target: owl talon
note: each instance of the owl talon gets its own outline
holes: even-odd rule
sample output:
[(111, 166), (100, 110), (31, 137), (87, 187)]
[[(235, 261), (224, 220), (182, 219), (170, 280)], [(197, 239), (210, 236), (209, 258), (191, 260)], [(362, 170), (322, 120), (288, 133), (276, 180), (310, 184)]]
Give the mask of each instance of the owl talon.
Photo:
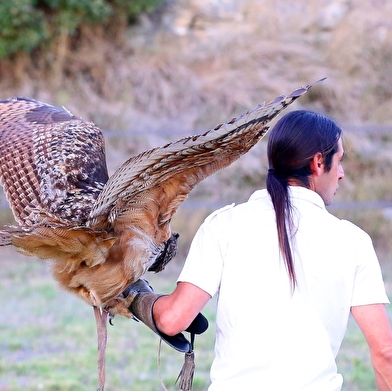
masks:
[(129, 307), (127, 299), (125, 299), (120, 297), (116, 297), (110, 301), (105, 307), (105, 309), (109, 314), (109, 321), (112, 326), (113, 324), (113, 320), (115, 315), (120, 315), (131, 319), (132, 315), (128, 308)]

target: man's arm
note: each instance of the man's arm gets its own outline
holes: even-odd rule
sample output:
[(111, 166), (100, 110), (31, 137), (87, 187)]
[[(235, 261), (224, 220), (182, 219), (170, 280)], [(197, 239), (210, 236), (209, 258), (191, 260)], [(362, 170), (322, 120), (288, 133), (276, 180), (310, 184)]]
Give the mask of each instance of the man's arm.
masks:
[(373, 305), (355, 306), (351, 308), (351, 312), (354, 318), (361, 330), (368, 344), (375, 373), (376, 384), (379, 391), (392, 391), (392, 331), (391, 326), (386, 309), (384, 304), (371, 304)]
[(186, 282), (178, 282), (175, 290), (169, 295), (160, 297), (155, 303), (153, 309), (153, 314), (156, 326), (162, 332), (168, 335), (174, 335), (186, 329), (211, 298), (211, 297), (208, 293), (194, 285)]

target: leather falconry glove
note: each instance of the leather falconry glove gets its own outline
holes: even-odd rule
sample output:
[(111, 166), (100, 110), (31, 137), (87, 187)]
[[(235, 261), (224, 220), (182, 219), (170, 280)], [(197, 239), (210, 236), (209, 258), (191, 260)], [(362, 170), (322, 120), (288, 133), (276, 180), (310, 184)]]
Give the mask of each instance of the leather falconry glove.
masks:
[(195, 365), (194, 364), (194, 340), (196, 334), (201, 334), (207, 330), (208, 326), (208, 321), (200, 312), (185, 331), (189, 332), (191, 336), (191, 341), (187, 340), (181, 332), (173, 336), (169, 336), (159, 331), (155, 324), (153, 317), (153, 307), (155, 303), (164, 294), (157, 294), (145, 279), (140, 279), (129, 286), (124, 290), (123, 295), (129, 299), (129, 295), (134, 295), (134, 298), (129, 307), (128, 307), (136, 320), (140, 320), (159, 336), (163, 341), (176, 350), (185, 354), (185, 362), (181, 371), (177, 379), (179, 383), (180, 389), (186, 391), (191, 390)]
[[(174, 336), (168, 336), (157, 329), (153, 316), (153, 306), (158, 299), (165, 295), (155, 293), (153, 289), (146, 280), (140, 279), (127, 287), (123, 292), (124, 297), (131, 295), (135, 296), (129, 308), (129, 309), (136, 319), (141, 321), (159, 336), (168, 344), (173, 348), (181, 352), (188, 352), (191, 347), (191, 343), (180, 333)], [(207, 330), (208, 326), (208, 321), (200, 312), (190, 325), (185, 331), (186, 331), (192, 334), (201, 334)]]

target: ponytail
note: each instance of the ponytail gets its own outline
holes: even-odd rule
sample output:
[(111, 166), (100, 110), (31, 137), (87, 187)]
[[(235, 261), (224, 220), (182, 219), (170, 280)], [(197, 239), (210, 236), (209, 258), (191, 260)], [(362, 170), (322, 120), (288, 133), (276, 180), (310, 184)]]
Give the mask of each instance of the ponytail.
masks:
[(287, 233), (291, 231), (291, 215), (292, 217), (290, 200), (288, 192), (288, 180), (283, 178), (277, 178), (273, 169), (269, 169), (267, 180), (267, 191), (269, 192), (273, 205), (275, 211), (277, 232), (280, 251), (283, 256), (288, 274), (291, 282), (292, 288), (294, 290), (296, 283), (296, 276), (294, 266), (294, 262), (291, 250), (289, 237)]
[(277, 232), (280, 251), (283, 257), (293, 290), (297, 283), (291, 244), (294, 231), (291, 200), (289, 194), (289, 182), (293, 181), (309, 189), (309, 178), (312, 173), (310, 164), (314, 156), (319, 152), (323, 155), (326, 171), (330, 170), (333, 156), (338, 150), (338, 141), (341, 135), (341, 130), (334, 121), (322, 115), (304, 110), (298, 110), (287, 114), (280, 119), (270, 133), (268, 144), (268, 153), (269, 167), (266, 185), (275, 211)]

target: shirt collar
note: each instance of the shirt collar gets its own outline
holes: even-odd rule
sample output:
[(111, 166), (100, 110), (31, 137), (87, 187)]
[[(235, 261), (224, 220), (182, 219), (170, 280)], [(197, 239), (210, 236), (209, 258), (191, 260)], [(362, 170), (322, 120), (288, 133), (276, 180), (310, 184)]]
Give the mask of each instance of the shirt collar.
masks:
[(324, 202), (320, 195), (314, 191), (304, 187), (300, 186), (289, 186), (289, 190), (292, 198), (297, 199), (304, 200), (310, 202), (323, 209), (327, 209)]
[[(290, 194), (293, 199), (305, 200), (323, 209), (326, 209), (324, 202), (319, 194), (318, 194), (312, 190), (306, 188), (301, 186), (289, 186), (289, 190)], [(261, 190), (258, 190), (253, 193), (249, 199), (251, 201), (262, 197), (269, 196), (268, 192), (265, 188)]]

